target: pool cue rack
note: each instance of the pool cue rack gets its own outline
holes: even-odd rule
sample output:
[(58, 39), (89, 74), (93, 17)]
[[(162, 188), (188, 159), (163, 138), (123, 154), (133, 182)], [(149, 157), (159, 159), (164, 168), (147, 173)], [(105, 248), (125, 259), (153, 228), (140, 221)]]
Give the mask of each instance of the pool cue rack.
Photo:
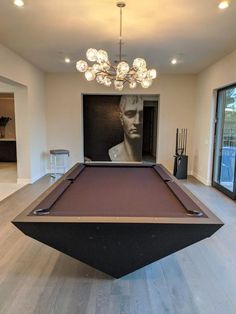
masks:
[(188, 160), (188, 156), (186, 155), (187, 141), (187, 128), (183, 128), (181, 129), (177, 128), (176, 131), (176, 142), (175, 149), (174, 164), (174, 168), (173, 175), (178, 179), (185, 179), (187, 178)]

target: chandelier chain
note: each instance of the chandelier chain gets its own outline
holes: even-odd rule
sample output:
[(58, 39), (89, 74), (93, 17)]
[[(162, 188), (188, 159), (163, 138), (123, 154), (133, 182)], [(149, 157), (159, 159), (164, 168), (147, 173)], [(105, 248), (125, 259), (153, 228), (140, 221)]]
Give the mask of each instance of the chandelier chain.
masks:
[(123, 14), (122, 9), (122, 7), (120, 7), (120, 35), (119, 46), (120, 44), (119, 51), (119, 60), (121, 63), (122, 55), (122, 34), (123, 36), (122, 31), (122, 26), (123, 28), (122, 21), (122, 12)]

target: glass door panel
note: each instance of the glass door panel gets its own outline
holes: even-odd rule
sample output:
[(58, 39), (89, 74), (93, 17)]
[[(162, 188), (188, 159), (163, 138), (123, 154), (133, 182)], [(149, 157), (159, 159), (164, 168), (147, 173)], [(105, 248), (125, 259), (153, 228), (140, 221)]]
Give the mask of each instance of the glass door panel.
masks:
[(214, 158), (213, 185), (233, 198), (236, 198), (236, 86), (234, 86), (218, 91), (217, 103), (216, 124)]

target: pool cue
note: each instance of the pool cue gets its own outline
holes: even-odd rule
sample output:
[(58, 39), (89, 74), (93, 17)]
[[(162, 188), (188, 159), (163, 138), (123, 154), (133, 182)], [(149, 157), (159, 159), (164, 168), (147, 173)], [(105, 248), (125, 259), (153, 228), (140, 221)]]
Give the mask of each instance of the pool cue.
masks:
[(176, 156), (178, 153), (178, 127), (176, 130), (176, 141), (175, 154)]
[(185, 144), (185, 154), (186, 156), (187, 143), (187, 129), (186, 127), (186, 131)]

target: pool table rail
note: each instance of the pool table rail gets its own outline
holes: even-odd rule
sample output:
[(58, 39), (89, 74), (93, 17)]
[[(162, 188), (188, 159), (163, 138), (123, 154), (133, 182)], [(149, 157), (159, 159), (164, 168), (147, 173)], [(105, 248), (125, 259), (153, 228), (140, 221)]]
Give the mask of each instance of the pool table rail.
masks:
[[(108, 164), (100, 163), (90, 163), (85, 165), (80, 163), (77, 163), (64, 175), (44, 192), (20, 214), (12, 222), (61, 222), (94, 223), (98, 222), (103, 223), (156, 223), (164, 224), (169, 223), (190, 224), (188, 223), (197, 224), (223, 224), (219, 218), (211, 212), (209, 208), (205, 205), (185, 187), (182, 183), (169, 173), (167, 169), (163, 165), (157, 164), (135, 164), (123, 163), (119, 164), (115, 163)], [(190, 200), (200, 208), (204, 215), (199, 217), (186, 215), (186, 217), (149, 217), (145, 216), (135, 217), (124, 216), (126, 217), (106, 216), (108, 217), (100, 216), (60, 216), (52, 215), (54, 216), (47, 215), (47, 209), (43, 215), (31, 215), (31, 213), (40, 208), (43, 204), (47, 203), (47, 197), (54, 193), (55, 193), (55, 199), (51, 199), (52, 203), (54, 203), (63, 191), (63, 189), (67, 189), (74, 180), (79, 176), (86, 166), (91, 167), (96, 166), (94, 167), (104, 166), (115, 167), (119, 166), (126, 167), (152, 167), (162, 178), (169, 186), (178, 186)], [(59, 193), (57, 193), (57, 189), (59, 189)]]

